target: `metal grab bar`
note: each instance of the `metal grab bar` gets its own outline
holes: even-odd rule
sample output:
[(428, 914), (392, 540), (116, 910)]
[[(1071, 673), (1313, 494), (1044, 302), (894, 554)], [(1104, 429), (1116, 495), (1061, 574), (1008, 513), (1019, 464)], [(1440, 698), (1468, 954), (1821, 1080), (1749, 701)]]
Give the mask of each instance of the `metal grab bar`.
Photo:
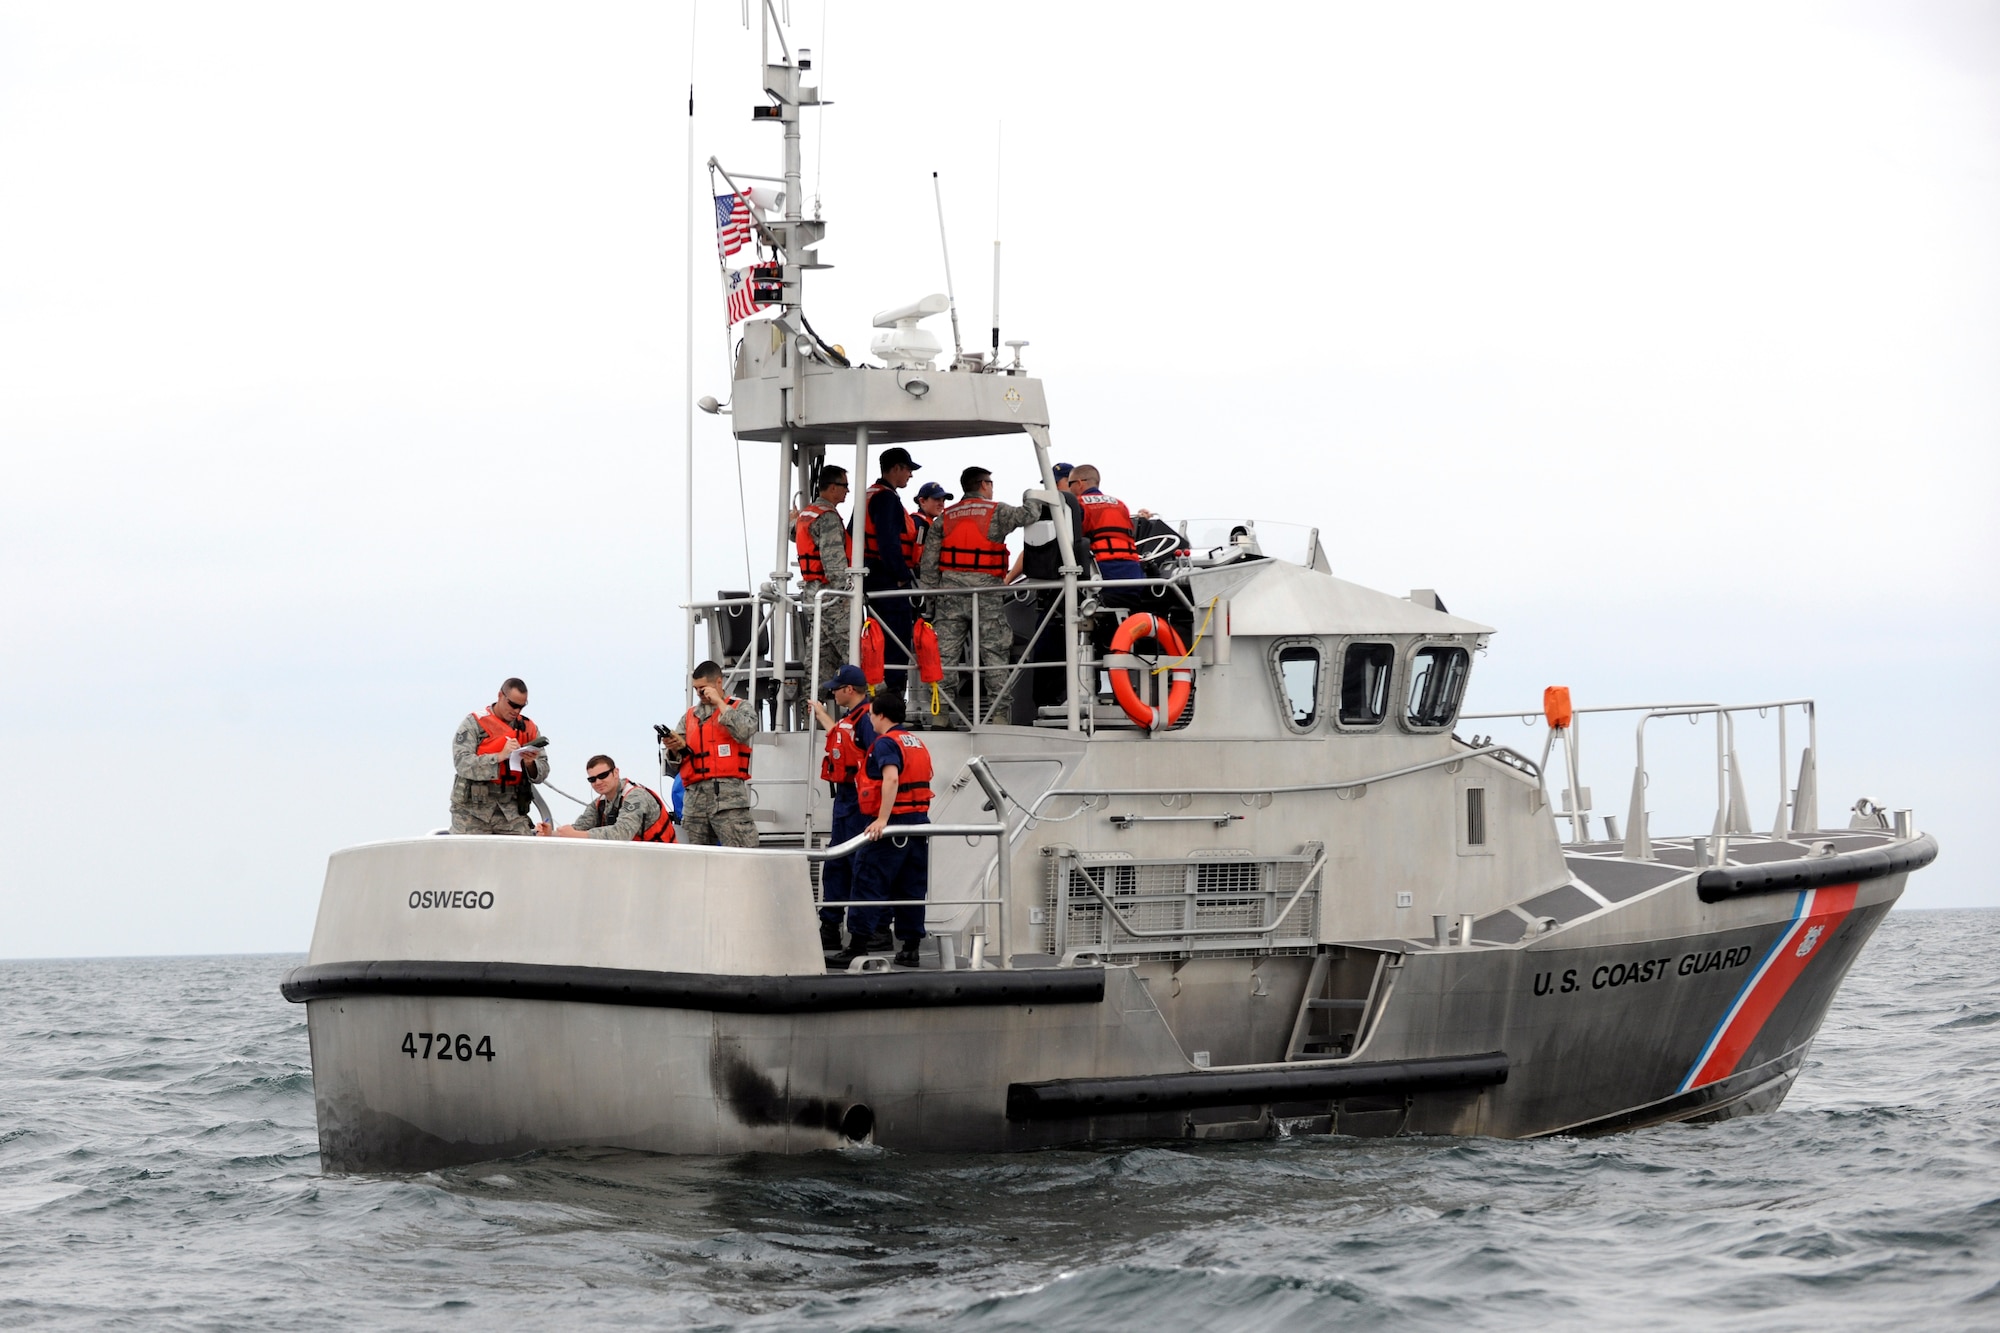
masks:
[[(1084, 882), (1126, 933), (1136, 938), (1184, 938), (1198, 936), (1258, 936), (1272, 934), (1286, 918), (1307, 889), (1319, 875), (1326, 863), (1328, 853), (1323, 850), (1292, 896), (1267, 925), (1253, 929), (1235, 926), (1197, 928), (1191, 925), (1185, 929), (1166, 928), (1146, 930), (1135, 928), (1088, 874), (1083, 875)], [(1248, 895), (1230, 894), (1234, 898)]]
[(1051, 789), (1035, 800), (1033, 807), (1021, 807), (1032, 820), (1047, 801), (1061, 797), (1084, 798), (1118, 795), (1141, 796), (1212, 795), (1256, 796), (1351, 790), (1436, 768), (1462, 763), (1469, 759), (1489, 755), (1507, 755), (1517, 761), (1528, 774), (1539, 779), (1541, 770), (1534, 762), (1510, 747), (1486, 746), (1365, 777), (1332, 782), (1244, 787), (1210, 787), (1191, 785), (1168, 787), (1115, 787)]
[[(1650, 831), (1645, 828), (1644, 792), (1650, 781), (1645, 769), (1644, 736), (1646, 723), (1658, 717), (1718, 717), (1716, 767), (1718, 812), (1715, 833), (1726, 838), (1732, 815), (1740, 812), (1746, 818), (1734, 732), (1735, 714), (1777, 712), (1777, 743), (1778, 809), (1771, 836), (1784, 837), (1817, 827), (1817, 782), (1816, 701), (1806, 697), (1729, 705), (1709, 701), (1582, 707), (1572, 709), (1574, 715), (1593, 714), (1642, 713), (1636, 731), (1633, 791), (1622, 839), (1610, 832), (1607, 836), (1624, 843), (1624, 856), (1634, 859), (1651, 859)], [(1587, 841), (1587, 815), (1582, 809), (1576, 722), (1565, 730), (1565, 756), (1569, 771), (1570, 809), (1563, 814), (1570, 820), (1573, 841)], [(1801, 759), (1798, 788), (1790, 787), (1787, 710), (1796, 707), (1805, 710), (1809, 738)], [(1493, 720), (1515, 718), (1530, 726), (1545, 719), (1541, 709), (1459, 714), (1462, 720)], [(1552, 729), (1544, 757), (1553, 749), (1555, 735)], [(1615, 816), (1605, 815), (1607, 831), (1613, 829)]]
[[(1655, 718), (1680, 717), (1696, 718), (1714, 713), (1716, 720), (1716, 745), (1717, 814), (1714, 831), (1725, 847), (1735, 788), (1740, 790), (1740, 772), (1734, 744), (1734, 714), (1779, 709), (1779, 754), (1780, 812), (1772, 836), (1790, 836), (1803, 816), (1808, 823), (1817, 825), (1817, 783), (1816, 702), (1808, 697), (1734, 705), (1688, 705), (1659, 707), (1642, 715), (1636, 727), (1634, 776), (1621, 855), (1627, 859), (1652, 860), (1652, 852), (1643, 799), (1649, 781), (1645, 769), (1644, 741), (1646, 724)], [(1809, 740), (1802, 763), (1800, 788), (1787, 820), (1788, 789), (1786, 767), (1784, 709), (1801, 706), (1808, 720)], [(1725, 854), (1719, 847), (1716, 861), (1723, 863)]]
[[(931, 838), (958, 836), (995, 837), (997, 845), (996, 855), (998, 899), (982, 901), (997, 902), (1000, 907), (997, 937), (1001, 969), (1011, 968), (1010, 933), (1010, 911), (1012, 887), (1009, 829), (1005, 822), (991, 824), (952, 824), (888, 825), (883, 836)], [(809, 862), (824, 862), (846, 858), (873, 842), (863, 833), (837, 845), (822, 849), (806, 849), (804, 854)], [(917, 905), (899, 900), (894, 902), (860, 904), (869, 907), (881, 905)]]

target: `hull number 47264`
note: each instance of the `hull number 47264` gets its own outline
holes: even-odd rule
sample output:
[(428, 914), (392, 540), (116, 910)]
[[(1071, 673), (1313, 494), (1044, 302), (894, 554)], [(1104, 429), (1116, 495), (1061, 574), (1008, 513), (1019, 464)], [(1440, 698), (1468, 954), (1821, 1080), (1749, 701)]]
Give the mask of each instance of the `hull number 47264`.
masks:
[(478, 1036), (476, 1046), (471, 1034), (460, 1034), (421, 1032), (406, 1032), (400, 1049), (413, 1059), (455, 1060), (469, 1062), (478, 1057), (490, 1062), (496, 1058), (490, 1035)]

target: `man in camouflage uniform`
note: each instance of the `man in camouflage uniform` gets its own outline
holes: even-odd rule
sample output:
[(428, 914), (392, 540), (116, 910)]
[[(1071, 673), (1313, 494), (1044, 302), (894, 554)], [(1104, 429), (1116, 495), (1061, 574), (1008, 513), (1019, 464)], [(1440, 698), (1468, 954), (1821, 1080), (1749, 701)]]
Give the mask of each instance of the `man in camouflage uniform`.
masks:
[[(991, 473), (983, 468), (969, 467), (960, 475), (964, 499), (945, 512), (926, 532), (921, 567), (925, 587), (993, 589), (993, 594), (977, 597), (980, 666), (1005, 667), (1010, 661), (1014, 633), (1005, 618), (1004, 598), (999, 591), (1005, 584), (1005, 548), (1000, 546), (999, 569), (993, 572), (944, 567), (944, 539), (956, 521), (974, 521), (978, 512), (991, 510), (984, 537), (988, 543), (998, 547), (1009, 533), (1034, 523), (1036, 515), (1027, 508), (994, 501)], [(966, 595), (931, 598), (941, 660), (946, 672), (944, 689), (967, 718), (972, 715), (972, 693), (968, 678), (953, 670), (969, 652), (975, 599)], [(982, 672), (979, 704), (984, 717), (1007, 723), (1011, 714), (1005, 671)], [(930, 725), (942, 731), (961, 724), (948, 705)]]
[(847, 528), (835, 506), (847, 499), (849, 483), (846, 471), (834, 464), (820, 468), (818, 498), (799, 512), (795, 537), (800, 557), (805, 643), (809, 647), (812, 641), (814, 596), (825, 589), (818, 650), (811, 687), (803, 692), (799, 707), (799, 724), (807, 725), (812, 695), (828, 687), (841, 666), (847, 664), (851, 601), (845, 594), (850, 587)]
[[(454, 776), (450, 799), (451, 833), (533, 835), (537, 830), (521, 806), (529, 784), (545, 782), (550, 772), (544, 749), (548, 740), (522, 712), (528, 700), (527, 686), (518, 678), (507, 679), (486, 714), (497, 721), (493, 729), (507, 734), (497, 750), (481, 755), (478, 748), (490, 738), (479, 714), (468, 714), (456, 729), (452, 744)], [(519, 772), (525, 780), (503, 785), (501, 778), (513, 772), (510, 761), (517, 750), (523, 751)]]
[(584, 807), (571, 825), (553, 827), (552, 836), (625, 841), (633, 841), (660, 820), (662, 808), (651, 792), (638, 784), (625, 780), (610, 757), (599, 754), (586, 763), (586, 778), (597, 799)]
[[(752, 802), (747, 780), (741, 777), (704, 776), (684, 766), (684, 802), (679, 841), (693, 845), (756, 848), (760, 839), (750, 813)], [(705, 661), (696, 668), (691, 679), (697, 695), (696, 705), (687, 712), (681, 733), (669, 733), (668, 758), (675, 761), (687, 761), (694, 747), (700, 749), (699, 731), (715, 732), (716, 727), (707, 725), (719, 716), (719, 729), (729, 738), (716, 744), (730, 746), (745, 773), (757, 722), (755, 711), (746, 703), (723, 694), (723, 671), (715, 661)]]

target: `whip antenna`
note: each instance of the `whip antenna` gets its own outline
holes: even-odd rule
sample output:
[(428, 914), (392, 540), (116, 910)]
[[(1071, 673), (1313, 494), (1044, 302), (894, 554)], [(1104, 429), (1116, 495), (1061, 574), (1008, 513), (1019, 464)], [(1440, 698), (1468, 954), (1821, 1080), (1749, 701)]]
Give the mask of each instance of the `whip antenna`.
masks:
[(991, 364), (997, 368), (999, 362), (1001, 247), (1000, 233), (1001, 169), (1001, 153), (1004, 121), (996, 126), (996, 164), (993, 291), (991, 338)]
[(955, 302), (955, 291), (953, 286), (938, 172), (933, 171), (933, 184), (940, 230), (941, 250), (943, 257), (951, 322), (954, 342), (954, 368), (963, 363), (964, 359)]

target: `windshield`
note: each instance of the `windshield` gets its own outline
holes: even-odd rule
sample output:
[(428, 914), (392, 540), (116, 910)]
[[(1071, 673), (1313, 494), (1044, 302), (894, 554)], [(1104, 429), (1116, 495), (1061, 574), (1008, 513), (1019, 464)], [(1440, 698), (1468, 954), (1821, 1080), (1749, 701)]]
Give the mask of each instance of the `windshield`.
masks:
[(1262, 555), (1300, 565), (1312, 565), (1319, 530), (1308, 525), (1260, 519), (1237, 518), (1233, 519), (1191, 519), (1185, 526), (1195, 559), (1228, 558), (1234, 549), (1246, 547)]

